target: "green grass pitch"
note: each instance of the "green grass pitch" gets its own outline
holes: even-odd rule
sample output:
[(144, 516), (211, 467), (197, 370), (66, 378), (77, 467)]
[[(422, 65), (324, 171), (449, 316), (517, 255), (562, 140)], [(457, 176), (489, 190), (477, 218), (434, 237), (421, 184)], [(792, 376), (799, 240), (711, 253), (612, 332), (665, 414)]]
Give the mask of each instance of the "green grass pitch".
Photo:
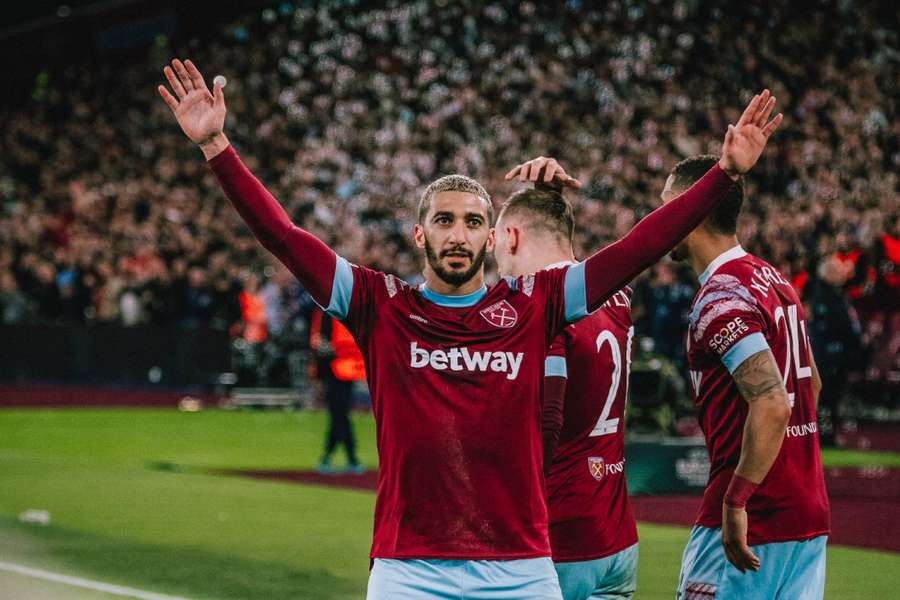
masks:
[[(0, 410), (0, 560), (155, 592), (197, 598), (305, 598), (316, 599), (363, 598), (366, 581), (374, 495), (366, 492), (208, 475), (191, 470), (169, 472), (151, 468), (152, 464), (169, 463), (201, 468), (307, 469), (314, 466), (320, 450), (325, 419), (324, 413), (240, 412), (208, 411), (197, 413), (141, 409)], [(827, 599), (844, 600), (894, 597), (900, 587), (900, 555), (829, 546)], [(641, 555), (637, 600), (672, 599), (687, 528), (640, 525)], [(825, 464), (900, 466), (900, 454), (827, 452)], [(373, 423), (370, 415), (354, 416), (364, 464), (375, 467)], [(28, 508), (49, 510), (52, 524), (45, 526), (20, 523), (16, 516)], [(0, 571), (0, 587), (13, 584), (12, 578)], [(67, 598), (87, 598), (74, 591)]]

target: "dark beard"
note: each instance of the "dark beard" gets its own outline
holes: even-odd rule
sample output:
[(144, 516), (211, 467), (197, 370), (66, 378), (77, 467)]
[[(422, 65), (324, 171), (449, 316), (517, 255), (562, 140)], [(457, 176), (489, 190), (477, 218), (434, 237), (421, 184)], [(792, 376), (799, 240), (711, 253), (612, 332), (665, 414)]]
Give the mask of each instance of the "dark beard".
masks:
[[(446, 283), (453, 286), (459, 286), (471, 280), (478, 271), (483, 265), (486, 253), (486, 242), (477, 255), (473, 257), (471, 252), (462, 248), (453, 248), (443, 251), (440, 258), (435, 252), (426, 237), (425, 244), (426, 257), (431, 268), (440, 279)], [(472, 261), (470, 266), (466, 271), (460, 272), (446, 270), (441, 263), (441, 258), (450, 252), (462, 252), (467, 254)]]
[(683, 242), (677, 246), (669, 253), (669, 257), (673, 260), (677, 262), (683, 262), (687, 260), (687, 251), (683, 246)]

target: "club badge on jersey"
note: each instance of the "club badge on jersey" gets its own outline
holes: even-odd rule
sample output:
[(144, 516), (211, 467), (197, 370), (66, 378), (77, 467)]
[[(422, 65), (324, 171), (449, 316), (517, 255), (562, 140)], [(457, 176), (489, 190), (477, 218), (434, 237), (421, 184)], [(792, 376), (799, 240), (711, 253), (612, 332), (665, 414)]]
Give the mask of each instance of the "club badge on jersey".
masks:
[(605, 474), (605, 463), (603, 457), (596, 457), (592, 456), (588, 458), (589, 471), (593, 478), (599, 481), (602, 480)]
[(518, 319), (518, 315), (515, 309), (507, 300), (502, 300), (480, 311), (480, 315), (490, 324), (500, 328), (510, 328), (514, 326)]

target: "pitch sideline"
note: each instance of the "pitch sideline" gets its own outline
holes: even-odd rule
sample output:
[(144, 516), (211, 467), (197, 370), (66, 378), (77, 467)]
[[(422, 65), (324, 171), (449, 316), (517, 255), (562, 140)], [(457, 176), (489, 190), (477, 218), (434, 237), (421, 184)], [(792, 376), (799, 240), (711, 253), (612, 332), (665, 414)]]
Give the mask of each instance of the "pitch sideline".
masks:
[(60, 583), (129, 598), (136, 598), (140, 600), (189, 600), (182, 597), (159, 594), (130, 587), (122, 586), (61, 574), (8, 562), (0, 561), (0, 571), (6, 571), (29, 577)]

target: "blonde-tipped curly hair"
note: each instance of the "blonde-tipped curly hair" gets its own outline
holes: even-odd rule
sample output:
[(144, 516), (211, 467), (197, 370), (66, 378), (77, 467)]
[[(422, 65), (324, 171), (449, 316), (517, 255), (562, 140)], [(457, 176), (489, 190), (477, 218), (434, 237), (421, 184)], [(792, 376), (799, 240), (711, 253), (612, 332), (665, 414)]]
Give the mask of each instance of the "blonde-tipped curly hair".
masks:
[(488, 225), (493, 221), (493, 207), (490, 196), (482, 185), (468, 176), (457, 174), (442, 176), (427, 186), (419, 200), (418, 209), (418, 223), (423, 224), (435, 194), (448, 191), (468, 192), (484, 200), (487, 209)]

